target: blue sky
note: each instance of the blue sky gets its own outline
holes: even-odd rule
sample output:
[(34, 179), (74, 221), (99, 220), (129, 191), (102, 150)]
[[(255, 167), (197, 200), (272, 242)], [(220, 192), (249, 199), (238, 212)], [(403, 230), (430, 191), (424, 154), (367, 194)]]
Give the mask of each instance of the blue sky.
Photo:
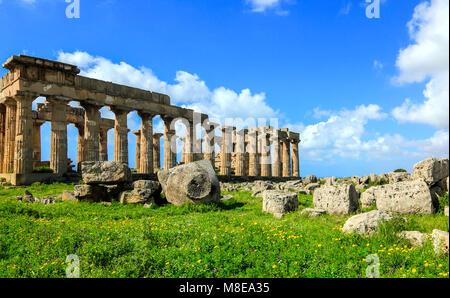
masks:
[[(279, 123), (301, 133), (301, 175), (338, 176), (388, 172), (400, 167), (410, 170), (415, 162), (431, 155), (448, 158), (448, 71), (449, 67), (448, 52), (448, 0), (381, 0), (379, 20), (366, 18), (366, 4), (364, 0), (334, 0), (322, 1), (300, 0), (198, 0), (94, 1), (80, 0), (80, 19), (67, 19), (65, 11), (68, 4), (63, 0), (0, 0), (0, 21), (3, 29), (0, 50), (0, 60), (5, 61), (10, 55), (25, 54), (59, 60), (80, 65), (84, 75), (170, 94), (172, 102), (218, 117), (256, 117), (279, 118)], [(76, 129), (69, 126), (69, 158), (76, 159)], [(49, 159), (49, 124), (43, 127), (43, 159)], [(139, 117), (130, 113), (129, 129), (139, 128)], [(134, 165), (134, 136), (130, 135), (130, 165)], [(111, 160), (114, 134), (112, 130), (109, 138)], [(111, 113), (103, 111), (104, 117), (111, 117)], [(162, 129), (156, 119), (155, 129)]]

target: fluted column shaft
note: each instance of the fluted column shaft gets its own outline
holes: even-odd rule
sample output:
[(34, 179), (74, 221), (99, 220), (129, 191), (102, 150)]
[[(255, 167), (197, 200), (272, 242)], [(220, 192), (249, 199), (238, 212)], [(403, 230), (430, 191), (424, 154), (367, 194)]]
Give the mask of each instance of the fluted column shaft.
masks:
[(75, 126), (78, 130), (78, 135), (77, 154), (77, 169), (79, 172), (80, 168), (80, 163), (84, 161), (84, 124), (75, 124)]
[(135, 157), (135, 168), (139, 173), (140, 171), (140, 156), (141, 138), (141, 131), (139, 130), (133, 131), (133, 133), (134, 135), (135, 133), (136, 139)]
[(284, 140), (282, 141), (283, 159), (283, 177), (289, 177), (291, 176), (291, 172), (290, 153), (290, 143), (288, 140)]
[(5, 140), (3, 164), (3, 172), (7, 173), (14, 169), (14, 156), (15, 148), (16, 128), (17, 106), (16, 101), (12, 98), (8, 98), (4, 103), (6, 108), (5, 113)]
[(246, 175), (245, 170), (245, 131), (246, 130), (243, 129), (236, 131), (236, 176), (244, 176)]
[(274, 138), (272, 141), (273, 145), (273, 176), (276, 177), (281, 177), (282, 175), (281, 162), (281, 158), (280, 153), (281, 155), (280, 141), (278, 138)]
[(207, 128), (206, 126), (205, 144), (204, 151), (205, 149), (204, 159), (206, 160), (210, 160), (213, 167), (214, 169), (215, 165), (215, 145), (214, 141), (215, 137), (215, 126), (209, 123)]
[(153, 155), (153, 119), (154, 115), (149, 113), (143, 112), (138, 113), (142, 120), (141, 132), (140, 161), (140, 172), (146, 174), (154, 174)]
[(232, 175), (231, 174), (231, 160), (233, 144), (232, 143), (232, 128), (230, 127), (222, 127), (222, 136), (221, 157), (221, 161), (220, 174), (226, 176)]
[(194, 161), (194, 152), (193, 148), (194, 144), (194, 123), (189, 121), (189, 125), (186, 127), (185, 148), (185, 163), (190, 163)]
[(299, 143), (298, 141), (294, 141), (292, 147), (292, 173), (293, 171), (292, 175), (295, 177), (300, 177), (299, 157)]
[(108, 161), (108, 130), (110, 129), (104, 128), (100, 128), (99, 131), (99, 157), (100, 161)]
[(6, 144), (5, 143), (5, 125), (6, 113), (6, 109), (5, 105), (1, 104), (0, 105), (0, 173), (3, 173), (4, 156)]
[(127, 116), (129, 111), (121, 109), (111, 108), (115, 115), (114, 148), (114, 161), (124, 163), (128, 165), (129, 161), (128, 150), (128, 137)]
[(257, 128), (252, 128), (250, 129), (249, 130), (249, 145), (248, 143), (249, 149), (249, 176), (251, 176), (256, 177), (260, 175), (259, 171), (258, 150), (258, 132)]
[(270, 177), (272, 176), (271, 169), (271, 156), (270, 143), (270, 139), (266, 132), (265, 131), (262, 135), (261, 140), (261, 150), (262, 148), (261, 157), (262, 155), (261, 164), (261, 176), (266, 177)]
[(33, 167), (38, 167), (41, 161), (41, 126), (46, 122), (42, 120), (34, 120), (33, 123)]
[(82, 105), (85, 110), (85, 116), (84, 139), (84, 156), (83, 161), (100, 161), (99, 146), (99, 133), (100, 117), (99, 106), (83, 103)]
[(56, 174), (62, 174), (66, 173), (68, 169), (67, 148), (67, 134), (66, 111), (66, 103), (51, 99), (47, 99), (51, 106), (52, 111), (51, 130), (51, 145), (50, 166)]
[(171, 129), (171, 123), (173, 119), (168, 117), (164, 117), (163, 119), (165, 128), (164, 137), (164, 170), (167, 170), (174, 167), (176, 163), (176, 150), (175, 151), (175, 155), (172, 151), (172, 142), (174, 142), (174, 149), (176, 149), (176, 141), (174, 138), (175, 134), (175, 131)]
[(19, 174), (31, 174), (33, 169), (32, 166), (33, 145), (32, 134), (33, 121), (32, 116), (32, 103), (35, 98), (34, 96), (22, 95), (15, 96), (17, 104), (16, 129), (16, 144), (14, 160), (14, 173)]
[(153, 156), (154, 170), (159, 170), (161, 167), (160, 148), (160, 140), (163, 134), (157, 133), (153, 135)]

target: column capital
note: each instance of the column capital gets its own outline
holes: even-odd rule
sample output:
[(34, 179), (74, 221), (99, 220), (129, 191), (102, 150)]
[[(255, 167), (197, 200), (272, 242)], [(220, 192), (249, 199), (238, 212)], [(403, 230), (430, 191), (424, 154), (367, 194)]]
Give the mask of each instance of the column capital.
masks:
[(156, 114), (153, 112), (142, 110), (138, 110), (137, 113), (141, 118), (150, 117), (148, 118), (153, 118), (158, 114)]
[(131, 132), (136, 135), (136, 136), (141, 134), (141, 130), (135, 130)]
[(134, 110), (132, 109), (120, 106), (108, 106), (109, 110), (113, 112), (115, 114), (127, 114)]

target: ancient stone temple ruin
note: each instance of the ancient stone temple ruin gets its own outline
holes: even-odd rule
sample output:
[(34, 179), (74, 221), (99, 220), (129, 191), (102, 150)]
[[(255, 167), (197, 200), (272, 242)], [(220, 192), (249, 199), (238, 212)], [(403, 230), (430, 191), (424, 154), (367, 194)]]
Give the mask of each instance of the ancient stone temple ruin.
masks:
[[(152, 174), (160, 168), (168, 169), (177, 165), (176, 140), (182, 139), (182, 163), (188, 163), (201, 159), (209, 159), (221, 175), (280, 177), (299, 177), (299, 134), (285, 129), (274, 129), (270, 127), (257, 127), (238, 130), (232, 127), (222, 127), (209, 121), (208, 115), (196, 113), (192, 110), (172, 105), (169, 96), (162, 94), (81, 76), (77, 66), (55, 61), (22, 55), (17, 55), (8, 59), (2, 66), (9, 71), (0, 79), (0, 177), (15, 185), (22, 185), (45, 180), (53, 176), (60, 177), (75, 167), (74, 161), (68, 159), (67, 125), (72, 124), (78, 129), (77, 164), (83, 161), (108, 161), (108, 131), (114, 128), (114, 161), (125, 163), (129, 163), (127, 115), (135, 110), (141, 119), (141, 129), (131, 132), (136, 135), (136, 154), (135, 159), (137, 172), (143, 174)], [(41, 161), (41, 127), (46, 121), (51, 123), (50, 161)], [(153, 128), (153, 120), (157, 115), (164, 121), (164, 133), (154, 133)], [(184, 138), (176, 137), (175, 124), (178, 120), (187, 128)], [(101, 117), (100, 108), (107, 107), (116, 115), (114, 120)], [(41, 166), (49, 167), (54, 173), (34, 173), (34, 169)], [(204, 129), (204, 140), (196, 137), (196, 123)], [(45, 98), (45, 103), (38, 103), (33, 111), (33, 102), (39, 97)], [(222, 137), (216, 137), (216, 131), (222, 131)], [(216, 154), (216, 145), (220, 150), (220, 154)], [(78, 106), (74, 107), (72, 102), (77, 102)]]

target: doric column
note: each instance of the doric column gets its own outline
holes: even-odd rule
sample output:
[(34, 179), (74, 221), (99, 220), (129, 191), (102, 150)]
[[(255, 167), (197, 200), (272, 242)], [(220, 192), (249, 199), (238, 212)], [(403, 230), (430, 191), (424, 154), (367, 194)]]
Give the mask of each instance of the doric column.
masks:
[(222, 134), (221, 157), (221, 161), (220, 174), (226, 176), (230, 176), (231, 174), (231, 160), (233, 144), (232, 141), (232, 136), (233, 128), (231, 127), (223, 127), (221, 128)]
[(204, 158), (206, 160), (210, 160), (213, 167), (214, 169), (215, 165), (215, 125), (212, 123), (208, 122), (205, 128), (206, 133), (205, 137), (205, 141), (204, 150), (205, 151)]
[(136, 145), (135, 164), (135, 168), (139, 173), (140, 171), (140, 156), (141, 138), (141, 132), (140, 130), (136, 130), (132, 132), (132, 133), (136, 135)]
[(289, 177), (291, 176), (291, 172), (290, 153), (290, 144), (289, 140), (285, 139), (283, 141), (282, 139), (283, 161), (283, 177)]
[(164, 122), (165, 129), (164, 136), (164, 170), (167, 170), (174, 167), (176, 163), (176, 150), (172, 150), (172, 142), (174, 142), (174, 149), (176, 149), (176, 141), (174, 138), (175, 134), (176, 134), (174, 130), (171, 129), (171, 123), (173, 119), (174, 118), (163, 116), (162, 118)]
[(74, 124), (78, 131), (78, 135), (77, 154), (77, 170), (80, 171), (80, 163), (84, 161), (84, 123), (76, 123)]
[(51, 147), (50, 162), (50, 166), (53, 170), (55, 174), (59, 174), (61, 175), (67, 172), (68, 168), (67, 149), (67, 134), (66, 111), (66, 102), (57, 100), (52, 98), (47, 98), (52, 111), (51, 128)]
[(181, 157), (181, 162), (184, 164), (186, 164), (186, 154), (187, 148), (186, 141), (186, 137), (176, 137), (178, 138), (176, 139), (181, 141), (181, 150), (182, 148)]
[(262, 156), (260, 164), (261, 164), (261, 176), (266, 177), (270, 177), (272, 176), (271, 169), (271, 159), (270, 140), (270, 135), (268, 135), (267, 131), (264, 131), (262, 135), (261, 136), (261, 156)]
[(160, 147), (160, 141), (163, 134), (159, 133), (154, 133), (153, 138), (153, 157), (154, 169), (155, 171), (161, 169)]
[(278, 131), (274, 131), (272, 135), (273, 153), (273, 176), (276, 177), (281, 177), (282, 175), (281, 162), (281, 153), (280, 142), (278, 134)]
[(99, 160), (102, 161), (108, 161), (108, 133), (109, 129), (107, 128), (100, 128), (99, 131)]
[(34, 120), (33, 123), (33, 168), (40, 166), (41, 160), (41, 126), (46, 122), (42, 120)]
[(292, 143), (292, 175), (295, 177), (300, 177), (299, 160), (299, 141), (297, 140), (293, 140)]
[(139, 111), (138, 114), (141, 118), (142, 122), (141, 130), (140, 163), (140, 172), (144, 174), (154, 174), (153, 155), (153, 119), (154, 115), (146, 112)]
[(245, 129), (241, 129), (236, 131), (236, 168), (235, 172), (236, 176), (244, 176), (246, 175), (245, 168), (245, 134), (246, 130)]
[(100, 117), (99, 106), (91, 104), (85, 103), (80, 103), (85, 110), (85, 116), (84, 139), (84, 156), (83, 161), (100, 161), (99, 146), (99, 135)]
[(16, 128), (16, 145), (14, 159), (14, 173), (19, 174), (31, 174), (32, 172), (33, 149), (32, 130), (33, 126), (32, 111), (32, 103), (35, 98), (34, 96), (26, 95), (16, 95), (15, 99), (17, 103)]
[(5, 105), (5, 137), (4, 142), (5, 144), (4, 149), (3, 168), (3, 172), (7, 173), (13, 170), (14, 166), (14, 156), (15, 148), (16, 128), (17, 106), (16, 101), (12, 98), (8, 98), (4, 103)]
[(185, 163), (190, 163), (194, 161), (194, 154), (193, 150), (194, 142), (194, 125), (192, 121), (189, 121), (189, 125), (186, 127), (185, 148)]
[(250, 128), (249, 131), (249, 145), (248, 143), (249, 149), (249, 176), (251, 176), (256, 177), (260, 175), (259, 171), (258, 150), (258, 128)]
[(4, 156), (5, 146), (5, 124), (6, 112), (6, 108), (4, 104), (0, 104), (0, 173), (3, 173)]
[(127, 116), (130, 111), (113, 107), (112, 107), (109, 109), (115, 114), (114, 149), (114, 161), (117, 162), (124, 163), (128, 165), (129, 161), (128, 152), (128, 137)]

